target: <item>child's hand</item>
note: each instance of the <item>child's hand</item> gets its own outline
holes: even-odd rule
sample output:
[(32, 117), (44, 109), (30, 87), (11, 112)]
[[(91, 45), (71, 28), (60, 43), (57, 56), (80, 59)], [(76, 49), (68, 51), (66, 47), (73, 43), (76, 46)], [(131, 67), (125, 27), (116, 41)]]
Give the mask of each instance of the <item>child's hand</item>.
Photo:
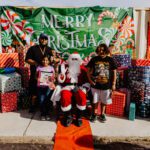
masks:
[(52, 90), (54, 90), (56, 86), (54, 86), (56, 85), (52, 82), (49, 83), (49, 88)]
[(89, 80), (89, 82), (91, 85), (95, 85), (96, 84), (93, 80)]

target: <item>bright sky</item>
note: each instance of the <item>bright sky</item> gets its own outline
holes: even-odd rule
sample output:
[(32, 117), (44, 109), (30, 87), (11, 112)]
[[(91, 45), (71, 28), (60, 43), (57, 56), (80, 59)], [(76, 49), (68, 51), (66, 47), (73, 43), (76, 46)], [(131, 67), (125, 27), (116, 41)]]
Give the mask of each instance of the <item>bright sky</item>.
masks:
[(83, 7), (95, 6), (97, 5), (109, 7), (127, 7), (144, 8), (150, 8), (150, 0), (0, 0), (0, 6), (32, 6), (39, 7), (43, 6), (50, 7)]

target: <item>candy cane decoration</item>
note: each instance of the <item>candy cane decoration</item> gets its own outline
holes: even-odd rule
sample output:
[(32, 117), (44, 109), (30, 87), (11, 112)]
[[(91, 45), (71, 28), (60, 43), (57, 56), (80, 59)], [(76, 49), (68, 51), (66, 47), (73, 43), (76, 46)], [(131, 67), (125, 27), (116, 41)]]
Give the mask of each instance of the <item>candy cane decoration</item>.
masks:
[(2, 37), (1, 41), (3, 46), (8, 46), (12, 44), (12, 40), (11, 35), (4, 31), (2, 32), (1, 33), (1, 39)]
[(1, 24), (3, 28), (6, 32), (10, 33), (12, 24), (16, 22), (16, 21), (21, 19), (19, 17), (15, 12), (8, 10), (7, 10), (3, 12), (7, 15), (5, 17), (2, 13), (1, 18)]
[(30, 41), (30, 37), (33, 32), (33, 28), (30, 26), (29, 22), (28, 22), (25, 20), (21, 20), (19, 16), (14, 12), (12, 10), (10, 11), (11, 10), (8, 10), (4, 11), (4, 12), (6, 16), (6, 18), (2, 13), (1, 18), (1, 23), (4, 30), (9, 33), (12, 31), (15, 36), (16, 34), (23, 40), (24, 40), (29, 43)]
[(31, 34), (33, 33), (33, 29), (30, 25), (29, 22), (25, 21), (27, 20), (22, 20), (22, 21), (15, 24), (16, 28), (20, 29), (16, 31), (20, 32), (20, 36), (22, 40), (26, 40), (27, 41), (29, 37), (30, 39)]
[(114, 16), (113, 12), (111, 12), (107, 10), (108, 11), (105, 11), (98, 16), (98, 25), (101, 25), (102, 21), (102, 18), (106, 16), (110, 16), (111, 18), (115, 19), (115, 14)]
[(83, 63), (85, 65), (87, 65), (91, 58), (88, 56), (84, 58)]
[(132, 36), (134, 33), (134, 25), (133, 18), (132, 18), (129, 16), (127, 16), (122, 22), (122, 23), (119, 27), (118, 29), (121, 34), (121, 36), (125, 37), (123, 38), (128, 38)]

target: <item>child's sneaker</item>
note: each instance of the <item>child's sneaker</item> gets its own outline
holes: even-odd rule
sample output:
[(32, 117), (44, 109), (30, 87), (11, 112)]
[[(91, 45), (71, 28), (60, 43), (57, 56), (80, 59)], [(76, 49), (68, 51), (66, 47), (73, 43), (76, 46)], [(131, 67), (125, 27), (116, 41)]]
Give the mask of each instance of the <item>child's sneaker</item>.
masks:
[(91, 122), (95, 122), (97, 119), (97, 115), (96, 114), (92, 114), (89, 119)]
[(105, 114), (101, 114), (103, 115), (100, 115), (100, 121), (105, 122), (106, 121), (106, 117)]

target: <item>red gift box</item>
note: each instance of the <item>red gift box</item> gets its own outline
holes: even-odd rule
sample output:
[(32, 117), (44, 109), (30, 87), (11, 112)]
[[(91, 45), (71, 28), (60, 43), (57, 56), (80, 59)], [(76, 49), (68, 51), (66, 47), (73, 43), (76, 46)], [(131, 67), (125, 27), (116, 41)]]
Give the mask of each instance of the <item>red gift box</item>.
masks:
[(10, 92), (6, 93), (0, 93), (1, 108), (1, 111), (4, 112), (9, 112), (17, 110), (17, 101), (18, 93), (16, 92)]
[(27, 67), (19, 67), (21, 68), (17, 68), (19, 74), (21, 75), (22, 85), (23, 88), (27, 88), (29, 83), (30, 73), (30, 69)]
[(115, 91), (114, 91), (112, 95), (112, 104), (108, 105), (107, 104), (106, 110), (106, 114), (108, 114), (116, 116), (122, 116), (120, 117), (124, 116), (125, 108), (126, 98), (126, 94), (121, 92)]
[(0, 67), (19, 67), (19, 62), (18, 53), (1, 53), (0, 56)]
[(131, 61), (133, 66), (150, 66), (150, 59), (132, 59), (132, 61)]
[(18, 53), (19, 57), (19, 67), (24, 67), (25, 65), (25, 60), (24, 55), (26, 54), (22, 53)]

